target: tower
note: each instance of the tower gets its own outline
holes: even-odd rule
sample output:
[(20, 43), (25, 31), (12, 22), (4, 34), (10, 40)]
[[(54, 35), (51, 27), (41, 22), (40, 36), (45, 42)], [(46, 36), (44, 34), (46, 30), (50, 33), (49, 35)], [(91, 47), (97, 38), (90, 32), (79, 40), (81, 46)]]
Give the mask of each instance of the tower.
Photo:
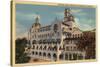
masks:
[(74, 17), (71, 13), (71, 9), (70, 8), (66, 8), (64, 12), (64, 23), (71, 29), (73, 26), (74, 21), (75, 23), (74, 18)]
[(40, 20), (39, 22), (39, 18), (38, 15), (35, 19), (35, 22), (32, 26), (32, 27), (37, 28), (37, 29), (41, 27)]

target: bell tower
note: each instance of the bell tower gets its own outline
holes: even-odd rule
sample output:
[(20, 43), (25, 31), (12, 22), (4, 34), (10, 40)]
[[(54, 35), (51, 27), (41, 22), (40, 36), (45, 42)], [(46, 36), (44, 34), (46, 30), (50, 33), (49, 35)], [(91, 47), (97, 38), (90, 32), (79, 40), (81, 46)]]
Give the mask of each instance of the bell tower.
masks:
[(70, 8), (66, 8), (64, 12), (64, 20), (65, 22), (69, 21), (73, 21), (74, 23), (74, 17), (71, 13), (71, 9)]
[(74, 18), (74, 17), (71, 13), (71, 9), (70, 8), (66, 8), (64, 12), (64, 22), (68, 27), (72, 27), (73, 23), (74, 21), (75, 23)]
[(37, 29), (39, 29), (41, 26), (38, 15), (35, 19), (35, 23), (31, 26)]

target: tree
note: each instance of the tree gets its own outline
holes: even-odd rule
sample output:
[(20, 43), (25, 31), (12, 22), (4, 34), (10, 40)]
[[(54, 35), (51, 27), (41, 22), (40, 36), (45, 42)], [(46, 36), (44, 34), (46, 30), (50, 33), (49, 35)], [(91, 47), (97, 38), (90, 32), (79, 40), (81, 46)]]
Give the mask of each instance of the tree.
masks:
[(86, 59), (95, 59), (95, 51), (96, 53), (95, 49), (95, 45), (96, 47), (95, 42), (95, 32), (88, 31), (84, 31), (86, 32), (83, 32), (83, 37), (82, 35), (81, 39), (78, 39), (78, 44), (77, 42), (78, 49), (82, 51), (86, 51)]
[(15, 57), (16, 60), (16, 63), (25, 63), (29, 61), (30, 57), (28, 57), (26, 53), (24, 53), (27, 42), (27, 39), (25, 38), (19, 38), (17, 39), (16, 40), (16, 44), (15, 42), (16, 46), (16, 53), (15, 51), (16, 55), (16, 59)]

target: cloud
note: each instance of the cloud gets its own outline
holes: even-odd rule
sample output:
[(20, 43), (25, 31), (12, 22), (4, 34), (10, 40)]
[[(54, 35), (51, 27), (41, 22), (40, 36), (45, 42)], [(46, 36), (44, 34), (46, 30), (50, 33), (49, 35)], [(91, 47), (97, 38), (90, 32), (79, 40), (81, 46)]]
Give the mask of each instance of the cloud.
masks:
[[(71, 9), (71, 13), (75, 16), (87, 16), (87, 13), (85, 11), (84, 13), (82, 9)], [(59, 17), (63, 18), (64, 16), (64, 11), (60, 11), (62, 12), (56, 12), (55, 14)]]
[[(32, 21), (37, 17), (41, 18), (40, 17), (40, 15), (33, 13), (26, 13), (20, 12), (16, 12), (16, 19), (17, 17), (16, 24), (16, 38), (20, 37), (18, 38), (27, 37), (27, 33), (29, 24), (27, 21), (31, 22), (32, 19)], [(27, 24), (28, 24), (28, 25), (27, 26)]]
[(63, 18), (64, 16), (64, 12), (57, 12), (54, 14), (58, 16), (57, 17)]
[(16, 16), (24, 20), (26, 19), (29, 20), (35, 19), (37, 17), (41, 18), (39, 17), (41, 16), (35, 13), (28, 13), (16, 12)]
[(91, 30), (95, 28), (95, 23), (94, 19), (89, 19), (87, 20), (86, 18), (82, 18), (78, 19), (80, 18), (75, 18), (75, 21), (77, 22), (75, 22), (80, 29), (85, 31), (86, 30)]
[(71, 9), (71, 12), (74, 13), (78, 13), (82, 11), (81, 9)]
[(28, 37), (27, 36), (28, 32), (27, 31), (28, 29), (24, 26), (19, 23), (21, 22), (16, 22), (16, 38)]
[(28, 38), (28, 32), (23, 32), (25, 33), (21, 33), (15, 37), (17, 38), (15, 39), (20, 38), (25, 38), (23, 37)]

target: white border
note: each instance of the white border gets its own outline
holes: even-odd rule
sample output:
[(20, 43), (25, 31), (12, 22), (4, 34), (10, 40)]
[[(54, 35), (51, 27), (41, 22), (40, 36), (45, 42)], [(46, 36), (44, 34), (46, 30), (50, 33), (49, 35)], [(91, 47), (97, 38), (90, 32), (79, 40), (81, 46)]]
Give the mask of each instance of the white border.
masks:
[[(10, 67), (10, 0), (0, 0), (0, 7), (1, 9), (0, 9), (0, 67)], [(98, 62), (75, 63), (75, 64), (73, 63), (73, 64), (56, 64), (56, 65), (55, 64), (51, 64), (51, 65), (40, 65), (40, 66), (35, 66), (35, 67), (40, 67), (41, 66), (41, 67), (51, 67), (52, 66), (52, 67), (66, 67), (67, 65), (68, 67), (76, 67), (77, 66), (77, 67), (88, 67), (88, 66), (91, 66), (91, 67), (98, 67), (100, 62), (100, 52), (99, 51), (100, 51), (100, 46), (99, 45), (100, 44), (100, 41), (98, 41), (98, 47), (99, 48), (98, 51), (99, 53), (98, 54), (99, 56), (98, 56)], [(78, 4), (79, 3), (79, 4), (91, 4), (91, 5), (98, 5), (98, 18), (99, 18), (99, 15), (100, 15), (99, 11), (100, 12), (100, 4), (99, 3), (100, 3), (100, 0), (50, 0), (50, 1), (47, 1), (47, 0), (38, 0), (40, 2), (42, 1), (43, 2), (71, 3), (71, 4)], [(100, 25), (99, 21), (100, 22), (100, 19), (98, 19), (98, 24), (97, 27), (98, 27), (98, 34), (100, 34), (99, 28), (100, 29), (100, 26), (99, 25)], [(100, 37), (100, 35), (98, 35), (98, 40), (100, 40), (99, 37)], [(33, 1), (37, 1), (37, 0), (33, 0)], [(27, 67), (29, 67), (28, 65)]]

